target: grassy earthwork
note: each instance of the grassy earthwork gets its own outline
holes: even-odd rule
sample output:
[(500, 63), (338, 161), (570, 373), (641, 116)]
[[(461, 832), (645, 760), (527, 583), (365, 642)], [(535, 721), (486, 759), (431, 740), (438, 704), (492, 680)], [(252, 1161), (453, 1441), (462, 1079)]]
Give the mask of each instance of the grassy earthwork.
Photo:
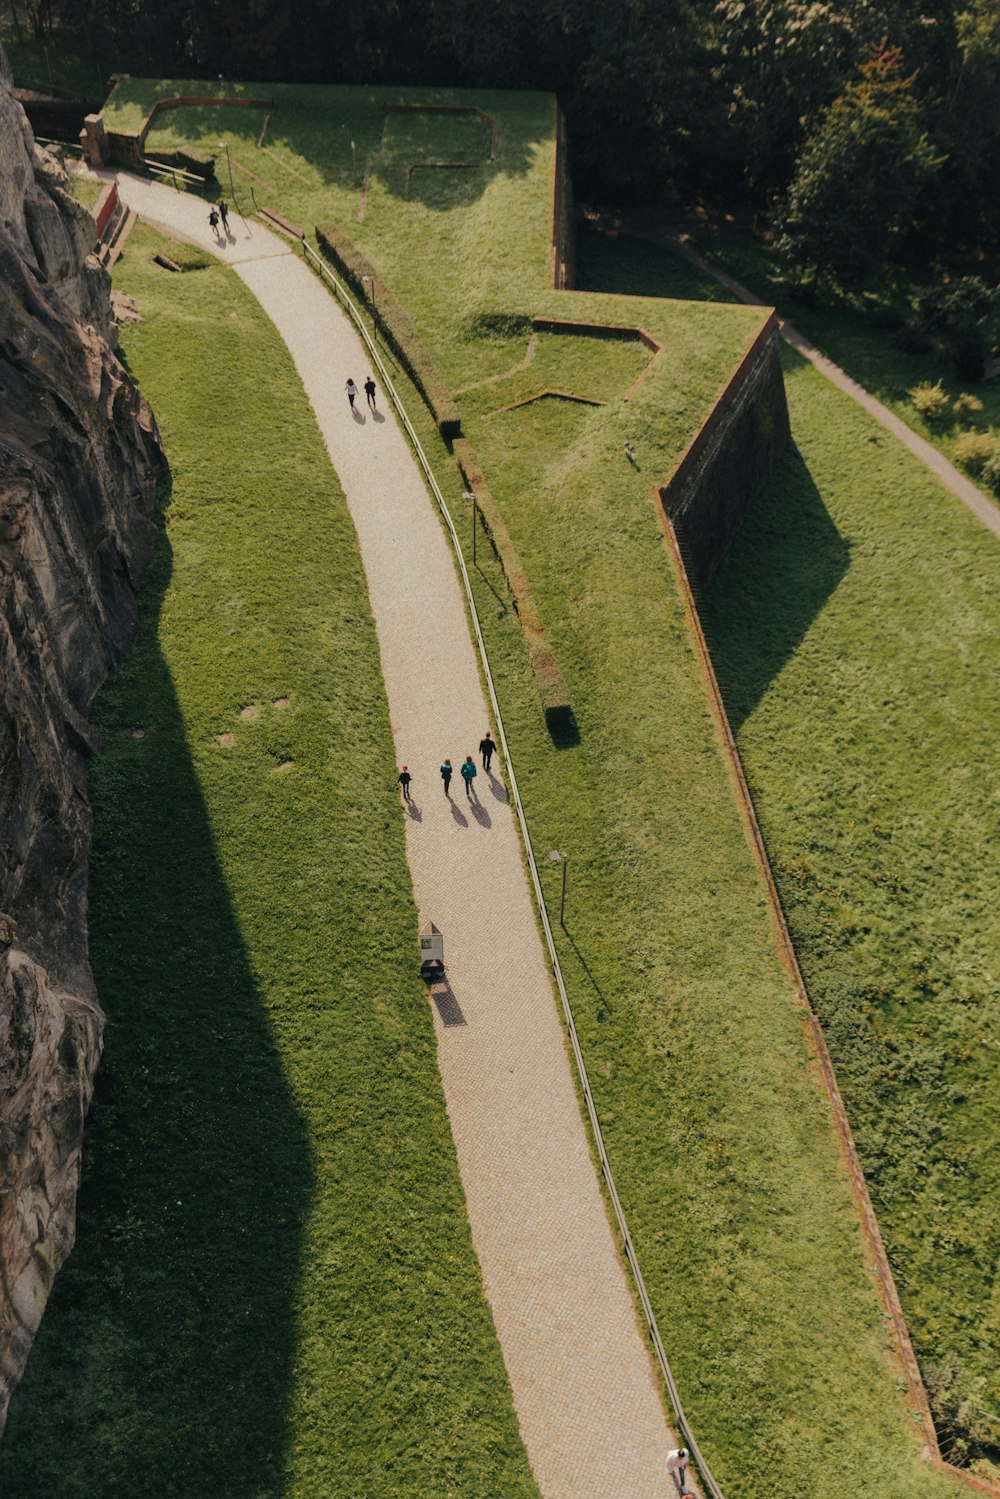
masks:
[[(194, 299), (177, 325), (132, 240), (119, 279), (147, 308), (126, 347), (162, 418), (178, 468), (168, 530), (174, 573), (153, 582), (143, 645), (103, 701), (106, 752), (96, 769), (95, 966), (113, 1017), (76, 1259), (56, 1291), (0, 1467), (50, 1449), (53, 1473), (83, 1450), (91, 1463), (177, 1456), (167, 1389), (191, 1382), (189, 1457), (246, 1480), (224, 1492), (319, 1494), (362, 1461), (373, 1492), (532, 1492), (473, 1264), (433, 1064), (431, 1029), (410, 975), (413, 915), (391, 789), (391, 746), (355, 549), (333, 480), (299, 468), (320, 443), (295, 382), (299, 428), (272, 414), (235, 491), (254, 524), (225, 529), (240, 454), (261, 407), (231, 408), (224, 380), (260, 358), (290, 370), (271, 333), (220, 270), (172, 278), (172, 304)], [(758, 325), (760, 312), (687, 298), (690, 275), (607, 259), (593, 294), (551, 292), (552, 100), (536, 95), (457, 95), (499, 116), (497, 162), (405, 174), (413, 160), (474, 158), (485, 137), (474, 121), (396, 115), (376, 156), (389, 91), (280, 89), (264, 147), (257, 110), (176, 110), (159, 117), (149, 148), (230, 141), (237, 185), (305, 226), (334, 219), (375, 263), (413, 319), (451, 389), (527, 571), (573, 701), (578, 732), (556, 743), (545, 733), (517, 619), (487, 545), (473, 578), (536, 849), (569, 854), (569, 899), (560, 950), (618, 1185), (689, 1415), (729, 1499), (875, 1492), (883, 1499), (930, 1499), (955, 1487), (924, 1464), (822, 1093), (774, 941), (666, 554), (652, 496)], [(713, 614), (713, 641), (765, 657), (739, 673), (762, 693), (834, 604), (854, 556), (823, 519), (804, 551), (817, 581), (749, 597), (754, 640)], [(666, 351), (626, 405), (639, 346), (530, 331), (534, 314), (646, 326)], [(844, 457), (830, 435), (822, 449), (873, 510), (864, 464), (896, 458), (863, 437)], [(186, 84), (121, 84), (108, 128), (135, 128), (152, 99), (186, 91)], [(409, 404), (450, 495), (459, 478), (416, 397)], [(773, 779), (807, 774), (792, 730), (763, 769)], [(942, 652), (954, 613), (975, 638), (975, 602), (940, 598)], [(215, 1242), (214, 1192), (253, 1209)], [(544, 387), (578, 392), (608, 405), (543, 401), (499, 411)], [(844, 816), (817, 775), (801, 815)], [(800, 725), (827, 700), (807, 681), (786, 713)], [(882, 629), (922, 550), (902, 547)], [(191, 1240), (185, 1296), (171, 1297), (167, 1269)], [(262, 1161), (231, 1145), (261, 1115)], [(186, 1162), (190, 1131), (214, 1153), (197, 1178)], [(386, 1089), (387, 1075), (411, 1101), (407, 1137)], [(109, 1300), (100, 1256), (113, 1251), (120, 1283)], [(127, 1414), (119, 1426), (94, 1419), (95, 1399)], [(244, 1318), (260, 1270), (263, 1321)], [(142, 1335), (150, 1310), (164, 1322), (150, 1353)], [(67, 1414), (56, 1452), (50, 1412), (57, 1397)], [(769, 837), (782, 804), (780, 786), (763, 808)], [(118, 1026), (133, 1060), (114, 1071)], [(130, 998), (162, 992), (152, 1018)], [(358, 640), (372, 664), (358, 691)], [(189, 828), (173, 812), (190, 802), (200, 810)], [(331, 495), (324, 537), (315, 496)], [(163, 1492), (193, 1493), (191, 1471)], [(194, 417), (219, 411), (207, 440)], [(338, 1321), (342, 1286), (357, 1305)], [(475, 1316), (454, 1322), (463, 1294)]]
[(993, 1448), (1000, 1433), (1000, 1283), (997, 1278), (1000, 1116), (996, 1066), (1000, 1035), (1000, 865), (996, 840), (1000, 794), (1000, 721), (994, 685), (1000, 640), (1000, 552), (996, 540), (853, 404), (791, 354), (786, 371), (796, 442), (750, 517), (707, 596), (707, 628), (809, 990), (825, 1026), (918, 1355), (937, 1400), (946, 1438), (963, 1403), (962, 1429)]
[[(174, 475), (161, 544), (144, 589), (141, 640), (96, 706), (103, 749), (91, 767), (95, 836), (91, 905), (91, 954), (109, 1025), (88, 1138), (77, 1247), (58, 1281), (0, 1450), (0, 1488), (6, 1498), (123, 1499), (141, 1492), (188, 1499), (290, 1496), (535, 1493), (475, 1260), (436, 1065), (432, 1023), (415, 969), (416, 931), (378, 652), (353, 527), (290, 358), (271, 325), (232, 273), (140, 226), (115, 271), (116, 284), (137, 299), (143, 323), (124, 332), (125, 354), (157, 410)], [(171, 276), (149, 263), (158, 243), (186, 270)]]
[[(995, 541), (898, 444), (794, 354), (785, 353), (785, 370), (795, 442), (748, 519), (702, 608), (706, 629), (811, 996), (823, 1020), (918, 1355), (934, 1397), (946, 1450), (965, 1455), (955, 1427), (971, 1435), (984, 1473), (1000, 1427), (1000, 1352), (995, 1211), (999, 1133), (995, 1051), (1000, 1042), (999, 865), (995, 847), (1000, 731), (992, 683), (1000, 636), (1000, 552)], [(665, 290), (704, 295), (700, 273), (650, 244), (592, 236), (580, 241), (580, 273), (601, 289), (616, 283), (650, 293), (660, 272)], [(807, 331), (834, 352), (815, 325)]]

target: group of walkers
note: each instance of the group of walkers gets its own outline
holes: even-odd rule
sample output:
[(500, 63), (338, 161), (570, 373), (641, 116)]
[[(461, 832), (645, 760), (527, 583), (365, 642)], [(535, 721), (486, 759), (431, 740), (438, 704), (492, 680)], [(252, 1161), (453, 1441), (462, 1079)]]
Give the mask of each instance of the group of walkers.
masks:
[[(376, 385), (370, 373), (363, 384), (369, 408), (374, 412), (377, 410), (376, 403)], [(358, 394), (358, 388), (351, 377), (346, 380), (346, 390), (350, 407), (353, 413), (355, 400)]]
[(223, 238), (229, 236), (229, 212), (228, 205), (225, 200), (220, 199), (217, 205), (213, 203), (207, 220), (217, 239), (221, 242)]
[[(458, 769), (465, 785), (467, 798), (472, 799), (476, 796), (473, 783), (478, 773), (473, 757), (469, 755)], [(479, 746), (484, 771), (492, 777), (491, 765), (493, 756), (496, 751), (496, 745), (489, 731), (487, 731)], [(452, 760), (446, 758), (440, 768), (440, 772), (445, 795), (450, 798), (450, 786), (453, 774)], [(410, 786), (413, 779), (408, 766), (404, 765), (397, 779), (405, 800), (410, 801)]]

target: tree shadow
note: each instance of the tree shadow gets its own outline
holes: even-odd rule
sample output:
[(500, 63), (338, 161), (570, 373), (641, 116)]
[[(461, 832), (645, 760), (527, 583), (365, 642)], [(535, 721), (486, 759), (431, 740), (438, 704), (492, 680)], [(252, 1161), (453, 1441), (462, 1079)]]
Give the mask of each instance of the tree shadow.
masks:
[[(144, 591), (141, 631), (135, 651), (103, 693), (95, 718), (106, 748), (91, 770), (95, 838), (90, 890), (90, 944), (97, 987), (108, 1016), (104, 1053), (85, 1141), (76, 1248), (58, 1278), (0, 1449), (0, 1487), (6, 1499), (50, 1494), (69, 1499), (140, 1494), (241, 1496), (282, 1492), (298, 1318), (303, 1233), (313, 1199), (314, 1167), (309, 1138), (287, 1080), (261, 989), (234, 913), (167, 664), (157, 643), (158, 609), (172, 569), (168, 544), (162, 536)], [(131, 739), (140, 704), (147, 737)]]
[(850, 563), (850, 543), (838, 532), (797, 446), (792, 442), (785, 450), (771, 476), (747, 514), (731, 548), (709, 586), (700, 608), (702, 623), (733, 730), (738, 731), (797, 648), (846, 573)]

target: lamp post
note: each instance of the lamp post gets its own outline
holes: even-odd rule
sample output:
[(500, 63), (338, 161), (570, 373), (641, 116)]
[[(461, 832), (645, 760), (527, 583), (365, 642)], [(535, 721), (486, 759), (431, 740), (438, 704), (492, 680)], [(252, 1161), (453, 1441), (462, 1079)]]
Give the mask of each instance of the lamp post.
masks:
[(352, 137), (350, 144), (352, 153), (352, 177), (356, 185), (357, 180), (356, 157), (356, 146), (355, 141)]
[(549, 856), (550, 860), (557, 864), (561, 863), (562, 869), (560, 913), (560, 925), (564, 927), (565, 904), (568, 860), (568, 855), (554, 849)]
[(218, 144), (218, 148), (224, 150), (226, 154), (228, 174), (230, 183), (231, 196), (235, 204), (236, 197), (234, 186), (230, 153), (228, 143), (221, 140)]
[(477, 513), (476, 498), (474, 493), (470, 491), (464, 491), (462, 497), (471, 503), (473, 555), (474, 566), (477, 565), (477, 554), (476, 550), (477, 542), (477, 530), (476, 523)]
[(368, 286), (372, 309), (374, 341), (377, 343), (377, 313), (375, 283), (374, 277), (367, 275), (363, 275), (361, 279), (364, 284)]

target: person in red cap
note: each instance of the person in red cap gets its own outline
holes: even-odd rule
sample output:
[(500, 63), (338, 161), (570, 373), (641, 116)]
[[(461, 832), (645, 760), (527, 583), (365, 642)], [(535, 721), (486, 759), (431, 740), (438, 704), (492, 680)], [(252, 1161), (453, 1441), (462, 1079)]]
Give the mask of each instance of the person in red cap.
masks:
[(410, 793), (409, 789), (412, 778), (407, 766), (404, 765), (398, 777), (398, 782), (402, 789), (402, 793), (405, 800), (410, 800)]

